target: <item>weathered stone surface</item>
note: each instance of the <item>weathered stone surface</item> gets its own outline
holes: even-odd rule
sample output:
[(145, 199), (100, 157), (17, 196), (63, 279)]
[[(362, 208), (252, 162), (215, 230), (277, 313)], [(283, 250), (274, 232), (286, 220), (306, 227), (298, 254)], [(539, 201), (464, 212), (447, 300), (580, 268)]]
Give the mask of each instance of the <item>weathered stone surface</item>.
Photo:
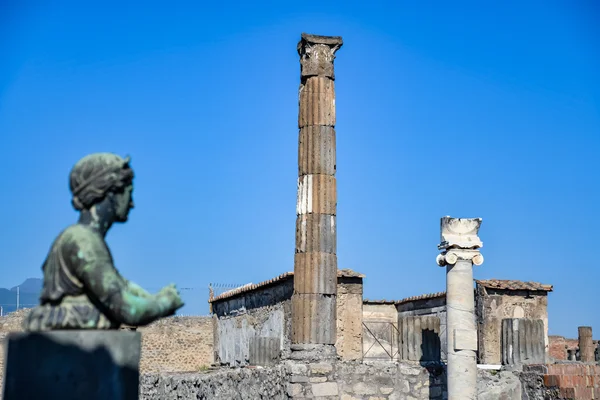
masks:
[(334, 82), (328, 78), (320, 77), (310, 77), (300, 88), (299, 105), (300, 103), (299, 121), (298, 119), (299, 128), (318, 125), (323, 126), (335, 126), (336, 122), (335, 97), (335, 89)]
[(504, 319), (502, 322), (502, 364), (507, 365), (534, 364), (540, 364), (545, 362), (544, 324), (542, 320), (535, 320), (522, 318), (516, 319)]
[(335, 215), (337, 203), (336, 182), (335, 177), (331, 175), (315, 174), (309, 174), (299, 177), (298, 182), (297, 205), (297, 215), (314, 213), (321, 214)]
[(310, 174), (336, 175), (336, 140), (335, 129), (330, 126), (323, 126), (319, 125), (305, 127), (300, 129), (298, 154), (299, 166), (299, 176)]
[(522, 386), (519, 377), (516, 373), (506, 372), (500, 373), (496, 371), (479, 370), (477, 376), (477, 384), (478, 400), (522, 400)]
[[(425, 368), (415, 363), (370, 362), (366, 363), (348, 362), (318, 363), (303, 363), (288, 360), (278, 365), (262, 369), (229, 369), (203, 374), (149, 375), (141, 377), (141, 399), (160, 399), (171, 400), (193, 398), (208, 400), (230, 399), (234, 400), (267, 399), (334, 399), (357, 400), (369, 399), (406, 400), (440, 400), (447, 399), (444, 368), (440, 366), (430, 366)], [(553, 393), (552, 390), (543, 389), (543, 382), (537, 381), (529, 376), (523, 379), (523, 385), (519, 379), (520, 373), (505, 371), (490, 371), (478, 370), (477, 391), (480, 400), (542, 400), (544, 395)], [(302, 382), (289, 383), (291, 370), (303, 373), (305, 378)], [(314, 378), (326, 378), (327, 382), (314, 382)], [(544, 376), (539, 373), (532, 373), (539, 377)]]
[(285, 367), (276, 366), (271, 368), (259, 369), (227, 369), (211, 373), (146, 375), (142, 376), (140, 386), (140, 400), (168, 400), (191, 399), (218, 400), (224, 399), (233, 400), (253, 400), (260, 399), (289, 400), (289, 392), (294, 392), (294, 396), (303, 393), (301, 384), (288, 386), (289, 372)]
[(425, 315), (423, 316), (417, 316), (399, 317), (398, 322), (399, 338), (399, 356), (401, 360), (433, 362), (439, 362), (441, 358), (440, 323), (439, 317), (431, 315)]
[(105, 399), (124, 400), (138, 400), (140, 350), (141, 346), (140, 334), (136, 332), (120, 331), (53, 331), (36, 333), (11, 333), (8, 338), (7, 347), (7, 362), (4, 383), (4, 400), (36, 399), (87, 400), (101, 400)]
[[(298, 46), (301, 68), (301, 80), (299, 92), (299, 102), (298, 125), (300, 129), (299, 137), (298, 164), (299, 169), (296, 232), (296, 253), (304, 253), (308, 255), (295, 257), (294, 268), (296, 283), (292, 303), (292, 342), (296, 344), (316, 344), (333, 345), (336, 341), (336, 288), (337, 260), (335, 256), (337, 247), (336, 218), (337, 199), (335, 173), (335, 134), (333, 130), (336, 120), (333, 63), (337, 49), (342, 45), (342, 38), (303, 34)], [(329, 258), (323, 254), (334, 255)]]
[(346, 278), (338, 285), (337, 298), (337, 334), (335, 346), (339, 356), (344, 360), (358, 360), (362, 359), (363, 326), (362, 321), (363, 291), (362, 278)]
[[(296, 227), (296, 253), (320, 252), (335, 254), (337, 249), (336, 217), (334, 215), (322, 214), (306, 214), (297, 216)], [(337, 265), (335, 271), (337, 274)]]
[(580, 356), (581, 361), (586, 362), (595, 362), (595, 355), (594, 353), (595, 349), (592, 338), (592, 328), (587, 326), (578, 327), (578, 336)]
[(316, 383), (312, 384), (312, 394), (317, 397), (322, 396), (338, 396), (338, 387), (337, 383), (333, 382), (325, 382), (323, 383)]
[(336, 301), (335, 296), (330, 295), (312, 294), (296, 293), (292, 299), (292, 343), (299, 343), (325, 344), (332, 345), (336, 343)]
[(483, 245), (477, 234), (481, 224), (481, 218), (460, 218), (442, 217), (441, 222), (441, 243), (437, 246), (442, 252), (436, 259), (439, 266), (445, 266), (447, 273), (446, 285), (447, 323), (448, 340), (447, 345), (447, 358), (448, 394), (451, 399), (476, 399), (477, 357), (476, 353), (477, 345), (477, 333), (475, 323), (475, 304), (473, 286), (473, 265), (479, 265), (483, 263), (483, 257), (478, 250)]
[(334, 79), (334, 67), (333, 63), (335, 58), (335, 52), (343, 45), (343, 41), (341, 37), (333, 36), (322, 36), (303, 33), (297, 47), (298, 52), (300, 56), (301, 72), (302, 79), (312, 76), (323, 76)]
[(311, 252), (307, 253), (296, 253), (294, 256), (295, 267), (294, 280), (294, 290), (298, 293), (307, 293), (336, 294), (338, 285), (337, 272), (337, 256), (334, 254), (319, 252)]

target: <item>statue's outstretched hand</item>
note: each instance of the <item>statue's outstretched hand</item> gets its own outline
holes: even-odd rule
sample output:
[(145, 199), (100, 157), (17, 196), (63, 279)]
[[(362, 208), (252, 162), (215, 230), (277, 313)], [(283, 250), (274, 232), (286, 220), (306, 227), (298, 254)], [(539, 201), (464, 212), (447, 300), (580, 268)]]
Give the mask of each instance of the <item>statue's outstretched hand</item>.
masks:
[(184, 304), (178, 291), (175, 284), (171, 284), (164, 287), (157, 295), (167, 307), (168, 315), (173, 315), (177, 309), (181, 308)]

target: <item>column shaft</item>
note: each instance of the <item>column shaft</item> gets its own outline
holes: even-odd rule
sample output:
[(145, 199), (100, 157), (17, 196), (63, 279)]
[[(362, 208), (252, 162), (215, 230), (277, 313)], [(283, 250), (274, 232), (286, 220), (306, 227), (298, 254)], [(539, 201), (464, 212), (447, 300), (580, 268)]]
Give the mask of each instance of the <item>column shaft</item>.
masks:
[(459, 400), (476, 399), (477, 387), (473, 384), (477, 377), (476, 342), (463, 344), (462, 341), (468, 342), (470, 338), (463, 337), (476, 330), (474, 316), (474, 298), (472, 261), (458, 260), (455, 265), (447, 265), (447, 293), (446, 297), (447, 307), (447, 319), (448, 367), (447, 371), (448, 377), (448, 389), (449, 399)]
[(594, 352), (595, 350), (593, 345), (592, 334), (592, 328), (590, 327), (580, 326), (582, 327), (578, 327), (578, 334), (580, 357), (581, 362), (594, 362), (595, 355)]
[(335, 152), (335, 92), (333, 66), (334, 53), (342, 44), (341, 38), (303, 34), (298, 47), (301, 66), (301, 82), (299, 92), (299, 105), (298, 124), (299, 128), (297, 217), (296, 224), (296, 252), (294, 260), (294, 293), (292, 299), (292, 345), (334, 345), (336, 341), (336, 298), (337, 294), (336, 217), (337, 198), (335, 173), (336, 169)]

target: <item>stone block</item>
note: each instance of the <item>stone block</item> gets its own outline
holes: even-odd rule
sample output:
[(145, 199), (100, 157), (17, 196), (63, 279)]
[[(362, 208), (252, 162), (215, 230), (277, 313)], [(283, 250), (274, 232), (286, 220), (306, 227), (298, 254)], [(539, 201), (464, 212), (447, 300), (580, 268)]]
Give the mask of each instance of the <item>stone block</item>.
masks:
[(337, 290), (337, 258), (335, 254), (324, 253), (320, 252), (312, 252), (308, 253), (296, 253), (294, 256), (294, 290), (299, 293), (309, 293), (336, 294)]
[(302, 253), (319, 252), (333, 254), (335, 255), (337, 251), (337, 245), (336, 240), (337, 236), (336, 229), (336, 218), (334, 215), (322, 214), (299, 214), (296, 220), (296, 253)]
[(335, 175), (336, 169), (336, 138), (334, 128), (329, 126), (308, 126), (300, 130), (299, 137), (298, 159), (299, 161), (299, 176), (310, 174)]
[(328, 78), (320, 77), (314, 77), (308, 79), (304, 85), (301, 85), (299, 92), (299, 107), (298, 124), (299, 128), (316, 125), (327, 126), (335, 126), (336, 121), (335, 92), (334, 82)]
[(335, 176), (319, 174), (309, 174), (298, 177), (297, 198), (297, 205), (296, 209), (297, 215), (306, 214), (323, 214), (336, 215), (337, 197), (336, 181)]
[(313, 396), (317, 397), (332, 396), (338, 396), (338, 388), (337, 383), (333, 382), (326, 382), (324, 383), (318, 383), (312, 384), (312, 392)]
[(454, 329), (454, 347), (455, 351), (462, 350), (470, 350), (477, 351), (477, 330), (458, 329)]
[(11, 333), (7, 339), (4, 391), (4, 400), (28, 399), (93, 400), (137, 400), (138, 396), (141, 337), (140, 332), (126, 331), (96, 331), (57, 331), (37, 333)]
[[(299, 343), (322, 344), (333, 345), (336, 339), (336, 300), (335, 296), (327, 295), (295, 293), (292, 299), (292, 343)], [(297, 357), (293, 353), (292, 358)]]
[(314, 374), (325, 375), (330, 373), (333, 369), (333, 365), (330, 363), (319, 363), (311, 365), (311, 373)]

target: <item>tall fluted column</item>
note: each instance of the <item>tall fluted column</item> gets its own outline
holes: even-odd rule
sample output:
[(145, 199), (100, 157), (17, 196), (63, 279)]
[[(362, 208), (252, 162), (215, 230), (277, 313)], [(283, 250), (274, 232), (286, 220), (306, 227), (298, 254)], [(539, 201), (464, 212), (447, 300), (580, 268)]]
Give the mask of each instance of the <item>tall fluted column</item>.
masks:
[(443, 251), (437, 258), (438, 265), (447, 267), (447, 290), (446, 294), (447, 316), (447, 376), (448, 400), (468, 400), (477, 398), (476, 382), (477, 378), (477, 334), (475, 321), (473, 275), (472, 266), (483, 264), (483, 257), (478, 249), (483, 245), (478, 236), (478, 231), (481, 224), (481, 219), (464, 219), (444, 217), (441, 220), (441, 242), (438, 248)]
[(592, 328), (587, 326), (579, 326), (578, 329), (578, 338), (580, 357), (581, 362), (595, 362), (595, 351), (593, 343), (592, 334)]
[(298, 46), (301, 68), (301, 82), (299, 92), (299, 138), (298, 161), (299, 172), (297, 201), (296, 246), (294, 262), (294, 293), (292, 299), (292, 348), (299, 358), (308, 354), (318, 358), (335, 355), (336, 325), (337, 265), (336, 246), (336, 214), (337, 198), (336, 194), (335, 127), (334, 53), (342, 46), (342, 38), (303, 34)]

